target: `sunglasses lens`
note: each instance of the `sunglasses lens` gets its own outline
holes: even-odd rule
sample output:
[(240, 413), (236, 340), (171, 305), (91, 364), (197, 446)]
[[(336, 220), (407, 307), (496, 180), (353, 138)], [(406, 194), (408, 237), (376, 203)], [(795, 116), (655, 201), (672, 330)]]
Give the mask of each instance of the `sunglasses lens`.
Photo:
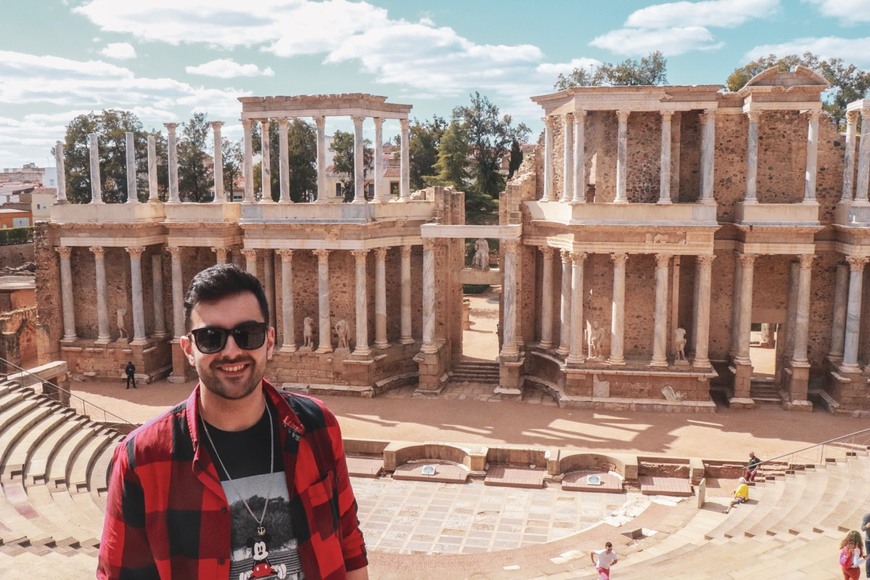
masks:
[(264, 344), (268, 327), (267, 323), (253, 323), (249, 324), (240, 325), (232, 331), (234, 339), (239, 347), (246, 350), (255, 350), (259, 348)]
[(215, 327), (206, 327), (191, 331), (197, 347), (203, 354), (211, 354), (219, 351), (223, 349), (225, 345), (229, 331)]

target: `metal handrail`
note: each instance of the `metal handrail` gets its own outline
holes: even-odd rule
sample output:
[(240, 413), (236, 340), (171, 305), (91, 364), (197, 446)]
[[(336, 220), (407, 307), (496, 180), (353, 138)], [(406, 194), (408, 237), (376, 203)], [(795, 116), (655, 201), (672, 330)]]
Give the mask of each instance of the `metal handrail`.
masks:
[(37, 379), (43, 385), (47, 384), (61, 393), (72, 399), (81, 402), (82, 411), (81, 414), (92, 418), (91, 414), (86, 411), (88, 406), (101, 412), (103, 417), (103, 423), (106, 423), (108, 418), (111, 417), (116, 420), (111, 422), (124, 424), (135, 427), (136, 424), (104, 408), (94, 404), (64, 388), (25, 369), (5, 359), (0, 358), (0, 361), (22, 373)]
[(870, 438), (870, 427), (844, 435), (829, 439), (825, 441), (818, 443), (793, 451), (785, 453), (769, 459), (764, 460), (756, 465), (756, 469), (760, 468), (762, 465), (772, 463), (782, 459), (787, 458), (819, 448), (820, 454), (820, 463), (824, 463), (825, 451), (825, 447), (844, 440), (853, 439), (861, 435), (866, 435)]

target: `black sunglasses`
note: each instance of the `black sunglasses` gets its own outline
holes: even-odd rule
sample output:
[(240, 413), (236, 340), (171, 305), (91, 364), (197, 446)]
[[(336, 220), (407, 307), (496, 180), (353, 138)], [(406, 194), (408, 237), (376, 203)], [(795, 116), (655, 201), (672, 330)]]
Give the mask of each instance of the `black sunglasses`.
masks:
[(211, 326), (195, 329), (190, 331), (197, 348), (202, 354), (212, 354), (222, 351), (226, 345), (228, 337), (232, 335), (235, 342), (238, 347), (245, 350), (256, 350), (264, 345), (269, 325), (264, 322), (244, 322), (231, 329)]

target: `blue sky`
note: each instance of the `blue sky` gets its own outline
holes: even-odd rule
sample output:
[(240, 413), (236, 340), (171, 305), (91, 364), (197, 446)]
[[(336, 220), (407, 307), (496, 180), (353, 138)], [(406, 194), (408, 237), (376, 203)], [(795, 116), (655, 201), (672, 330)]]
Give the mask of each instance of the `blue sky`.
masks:
[[(0, 28), (0, 168), (17, 167), (27, 162), (53, 166), (49, 148), (64, 135), (66, 125), (78, 114), (112, 108), (135, 111), (146, 129), (188, 120), (194, 112), (206, 112), (211, 120), (225, 120), (224, 136), (240, 136), (238, 96), (254, 96), (362, 92), (388, 96), (391, 102), (413, 104), (412, 117), (425, 120), (435, 114), (448, 118), (453, 107), (467, 103), (470, 92), (479, 91), (515, 119), (539, 131), (541, 111), (528, 98), (551, 92), (558, 73), (600, 62), (618, 62), (660, 49), (667, 59), (669, 84), (722, 84), (733, 69), (760, 55), (814, 52), (825, 58), (836, 57), (870, 70), (870, 0), (714, 0), (671, 2), (559, 0), (441, 0), (426, 2), (411, 0), (322, 0), (258, 0), (248, 4), (232, 0), (35, 0), (5, 3)], [(350, 120), (330, 119), (326, 131), (350, 128)]]

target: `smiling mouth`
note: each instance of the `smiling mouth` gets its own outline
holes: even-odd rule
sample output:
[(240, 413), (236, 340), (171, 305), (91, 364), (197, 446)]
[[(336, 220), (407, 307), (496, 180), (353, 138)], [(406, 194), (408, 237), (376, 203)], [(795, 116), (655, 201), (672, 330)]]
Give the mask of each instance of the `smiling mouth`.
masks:
[(243, 370), (248, 366), (247, 363), (238, 363), (230, 365), (226, 364), (217, 368), (222, 371), (228, 373), (235, 373), (239, 372)]

